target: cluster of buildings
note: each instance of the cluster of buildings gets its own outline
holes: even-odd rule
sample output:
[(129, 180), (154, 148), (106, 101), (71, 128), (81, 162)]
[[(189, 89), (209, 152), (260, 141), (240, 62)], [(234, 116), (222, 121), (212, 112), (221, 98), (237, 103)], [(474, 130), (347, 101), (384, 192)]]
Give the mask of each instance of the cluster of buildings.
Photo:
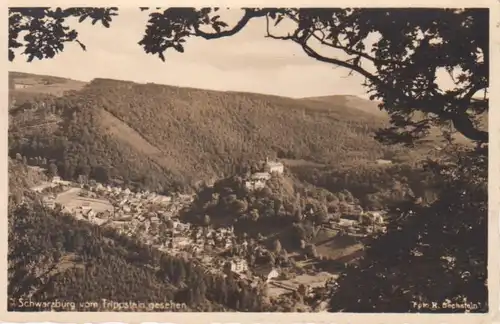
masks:
[(259, 172), (253, 173), (245, 182), (245, 186), (250, 190), (263, 189), (266, 185), (267, 181), (271, 179), (272, 174), (284, 174), (284, 164), (280, 162), (276, 161), (270, 161), (267, 157), (263, 169)]
[(216, 229), (203, 227), (191, 227), (190, 224), (180, 222), (177, 218), (170, 221), (172, 229), (167, 230), (165, 237), (165, 241), (160, 244), (160, 249), (167, 249), (176, 253), (186, 252), (193, 257), (198, 257), (204, 252), (204, 254), (212, 254), (225, 251), (233, 248), (236, 244), (236, 238), (233, 227), (221, 228)]
[[(183, 223), (178, 216), (179, 211), (188, 204), (192, 202), (193, 197), (188, 195), (164, 196), (149, 192), (133, 192), (129, 189), (107, 186), (97, 183), (86, 185), (80, 185), (62, 180), (58, 177), (54, 177), (50, 187), (60, 187), (66, 189), (65, 193), (73, 191), (78, 191), (71, 200), (66, 202), (73, 207), (61, 206), (74, 215), (99, 225), (111, 226), (123, 235), (140, 237), (144, 243), (152, 245), (169, 254), (184, 254), (197, 259), (211, 272), (220, 273), (223, 269), (228, 259), (218, 256), (221, 252), (232, 249), (236, 246), (236, 238), (233, 227), (221, 228), (193, 227), (188, 223)], [(242, 258), (233, 258), (230, 262), (232, 271), (237, 274), (248, 272), (248, 263)], [(58, 194), (50, 193), (44, 196), (43, 200), (46, 205), (53, 208)], [(109, 204), (109, 209), (100, 211), (92, 207), (105, 202)], [(238, 249), (246, 249), (248, 244), (245, 240), (242, 244), (238, 244)]]
[(344, 232), (348, 235), (361, 236), (366, 236), (372, 233), (381, 232), (386, 232), (386, 226), (384, 218), (384, 213), (380, 211), (361, 211), (356, 217), (346, 218), (342, 217), (337, 221), (331, 221), (328, 226), (332, 229)]
[(56, 196), (52, 194), (51, 195), (45, 196), (44, 196), (42, 200), (44, 205), (50, 208), (55, 208), (55, 202)]
[[(94, 182), (91, 184), (79, 185), (54, 177), (49, 187), (71, 187), (66, 192), (73, 190), (79, 192), (79, 196), (71, 196), (70, 201), (63, 209), (72, 211), (75, 215), (99, 225), (112, 226), (123, 235), (139, 237), (141, 241), (169, 254), (182, 255), (196, 260), (210, 273), (226, 273), (231, 272), (239, 279), (245, 281), (254, 286), (262, 282), (273, 284), (280, 274), (280, 270), (270, 266), (250, 267), (246, 259), (250, 253), (259, 255), (260, 247), (251, 247), (246, 240), (237, 240), (233, 227), (220, 228), (196, 227), (179, 219), (179, 212), (194, 201), (191, 195), (178, 195), (166, 196), (147, 191), (133, 192), (127, 188), (113, 187)], [(332, 229), (340, 230), (349, 235), (363, 235), (384, 228), (384, 218), (381, 212), (365, 212), (361, 211), (356, 219), (342, 218), (338, 221), (329, 223)], [(284, 165), (279, 162), (272, 162), (266, 159), (263, 169), (251, 175), (245, 184), (250, 189), (264, 188), (274, 174), (284, 174)], [(54, 207), (58, 196), (51, 190), (43, 199), (47, 206)], [(232, 257), (222, 257), (224, 251), (232, 251)], [(99, 204), (109, 206), (107, 210), (99, 209)]]

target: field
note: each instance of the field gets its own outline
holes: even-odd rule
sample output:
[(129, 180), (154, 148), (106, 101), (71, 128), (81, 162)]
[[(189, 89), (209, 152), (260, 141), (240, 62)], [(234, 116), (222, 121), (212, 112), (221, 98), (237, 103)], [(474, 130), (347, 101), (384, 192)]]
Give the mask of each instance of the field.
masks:
[(316, 250), (319, 255), (327, 257), (330, 259), (335, 260), (344, 257), (353, 253), (363, 248), (363, 246), (356, 237), (344, 235), (345, 236), (336, 236), (326, 240), (321, 241), (316, 243)]
[(113, 206), (106, 200), (87, 198), (78, 196), (82, 189), (76, 188), (72, 188), (58, 195), (55, 202), (62, 205), (71, 212), (76, 211), (84, 206), (91, 209), (97, 213), (102, 212), (109, 211), (113, 211)]
[(10, 78), (16, 80), (15, 82), (11, 81), (9, 85), (9, 90), (21, 94), (49, 94), (55, 96), (61, 96), (70, 91), (77, 91), (82, 89), (87, 84), (86, 82), (52, 76), (36, 75), (26, 73), (14, 72), (10, 72)]
[(329, 279), (336, 279), (339, 275), (328, 272), (318, 272), (313, 275), (309, 274), (305, 274), (299, 275), (292, 279), (282, 280), (272, 280), (270, 283), (268, 292), (270, 296), (274, 297), (282, 295), (290, 292), (297, 289), (301, 284), (308, 287), (312, 288), (316, 288), (323, 287)]

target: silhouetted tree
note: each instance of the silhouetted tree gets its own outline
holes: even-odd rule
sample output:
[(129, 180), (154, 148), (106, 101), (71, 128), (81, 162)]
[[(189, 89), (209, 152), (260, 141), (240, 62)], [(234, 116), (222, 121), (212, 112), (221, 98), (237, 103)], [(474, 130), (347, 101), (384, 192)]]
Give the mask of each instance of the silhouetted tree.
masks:
[(488, 312), (487, 267), (487, 181), (487, 165), (486, 152), (481, 152), (457, 150), (446, 166), (434, 162), (428, 166), (442, 181), (437, 200), (427, 206), (417, 204), (413, 201), (407, 201), (394, 206), (389, 215), (387, 234), (366, 244), (366, 254), (359, 264), (348, 267), (338, 280), (333, 292), (330, 311), (363, 312), (464, 312), (464, 309), (417, 309), (411, 306), (415, 300), (430, 303), (437, 300), (463, 304), (466, 300), (480, 306), (471, 312)]

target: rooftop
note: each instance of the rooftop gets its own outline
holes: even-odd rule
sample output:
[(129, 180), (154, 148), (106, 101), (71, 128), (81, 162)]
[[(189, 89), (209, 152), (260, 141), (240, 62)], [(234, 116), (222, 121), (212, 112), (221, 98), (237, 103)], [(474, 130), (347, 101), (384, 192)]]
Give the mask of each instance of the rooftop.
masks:
[(278, 161), (268, 161), (265, 163), (269, 166), (283, 166), (283, 163)]
[(253, 174), (252, 174), (251, 178), (253, 179), (270, 178), (270, 174), (267, 172), (258, 172)]

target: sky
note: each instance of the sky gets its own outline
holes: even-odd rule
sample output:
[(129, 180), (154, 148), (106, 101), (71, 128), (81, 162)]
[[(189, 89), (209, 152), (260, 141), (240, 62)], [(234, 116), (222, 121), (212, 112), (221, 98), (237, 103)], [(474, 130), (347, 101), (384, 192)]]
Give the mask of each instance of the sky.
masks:
[[(87, 21), (81, 24), (72, 24), (79, 33), (79, 39), (87, 46), (87, 51), (83, 51), (77, 43), (66, 44), (65, 51), (51, 59), (27, 63), (23, 57), (18, 56), (16, 60), (10, 63), (9, 70), (14, 71), (65, 77), (85, 81), (89, 81), (95, 78), (106, 78), (155, 83), (227, 91), (239, 91), (261, 93), (292, 97), (302, 97), (332, 95), (354, 95), (366, 97), (365, 90), (361, 85), (364, 80), (358, 75), (348, 76), (348, 70), (317, 61), (307, 56), (298, 45), (288, 41), (275, 40), (264, 37), (266, 28), (264, 19), (254, 20), (244, 30), (232, 37), (208, 41), (197, 38), (190, 38), (185, 44), (185, 53), (178, 53), (172, 50), (166, 53), (166, 62), (162, 62), (158, 57), (145, 53), (137, 43), (142, 37), (147, 19), (147, 13), (135, 8), (120, 9), (119, 16), (114, 17), (111, 28), (107, 29), (101, 26), (93, 26)], [(224, 13), (224, 17), (228, 16), (230, 21), (236, 20), (242, 13), (238, 10)]]

